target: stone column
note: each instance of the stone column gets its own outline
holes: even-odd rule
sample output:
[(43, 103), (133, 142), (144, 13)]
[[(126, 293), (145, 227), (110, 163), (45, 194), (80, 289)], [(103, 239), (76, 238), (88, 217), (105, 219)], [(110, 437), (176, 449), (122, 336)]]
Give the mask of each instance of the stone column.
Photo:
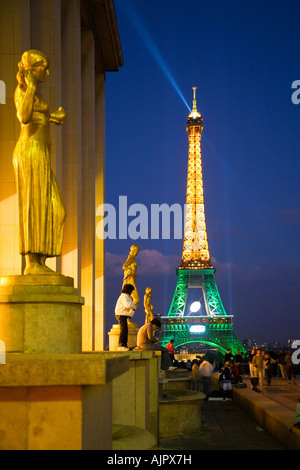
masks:
[(81, 39), (80, 6), (80, 0), (61, 0), (62, 48), (61, 58), (62, 68), (62, 83), (63, 105), (67, 112), (67, 117), (62, 128), (62, 167), (63, 181), (62, 190), (67, 216), (65, 226), (62, 260), (62, 272), (67, 276), (73, 277), (76, 287), (81, 288), (81, 271), (80, 267), (81, 251), (81, 193), (82, 189), (81, 180), (82, 132), (81, 121), (82, 117), (81, 102)]
[(95, 350), (94, 342), (95, 304), (94, 299), (95, 293), (94, 288), (95, 266), (94, 262), (95, 252), (95, 201), (94, 197), (95, 177), (95, 67), (95, 62), (94, 39), (91, 31), (82, 30), (81, 47), (81, 64), (82, 74), (81, 93), (82, 123), (82, 159), (81, 168), (82, 180), (81, 203), (81, 229), (82, 233), (81, 264), (81, 292), (85, 299), (85, 304), (83, 308), (83, 330), (91, 332), (83, 337), (83, 350)]

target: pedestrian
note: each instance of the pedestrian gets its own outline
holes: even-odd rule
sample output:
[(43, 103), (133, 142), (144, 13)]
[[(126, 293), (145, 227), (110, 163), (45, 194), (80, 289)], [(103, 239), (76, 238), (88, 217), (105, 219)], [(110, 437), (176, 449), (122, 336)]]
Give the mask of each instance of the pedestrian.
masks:
[(132, 317), (135, 313), (136, 307), (131, 297), (131, 295), (134, 290), (134, 286), (130, 284), (125, 284), (122, 288), (121, 294), (118, 299), (116, 305), (115, 310), (115, 314), (116, 318), (119, 323), (120, 327), (120, 331), (118, 347), (117, 351), (128, 351), (129, 349), (127, 345), (128, 339), (128, 319)]
[(236, 352), (233, 358), (233, 360), (234, 364), (238, 367), (239, 371), (239, 375), (241, 375), (242, 371), (243, 358), (242, 354), (240, 354), (239, 350), (236, 350)]
[(276, 351), (271, 350), (269, 353), (270, 356), (272, 360), (272, 376), (275, 377), (277, 376), (278, 370), (278, 358), (276, 353), (274, 352)]
[(233, 378), (232, 382), (235, 384), (237, 384), (242, 382), (242, 378), (238, 367), (233, 361), (230, 365), (230, 370), (231, 368)]
[(191, 389), (195, 391), (200, 391), (200, 378), (199, 361), (196, 359), (194, 359), (193, 362), (192, 371), (191, 369), (192, 374), (191, 379)]
[(278, 357), (278, 362), (279, 368), (281, 375), (282, 379), (285, 380), (286, 378), (286, 366), (285, 357), (286, 355), (284, 350), (282, 348), (279, 352)]
[(276, 361), (271, 357), (269, 353), (266, 353), (264, 358), (265, 374), (266, 381), (269, 386), (271, 385), (271, 380), (273, 373), (273, 365)]
[(223, 400), (230, 399), (232, 398), (232, 372), (230, 368), (230, 362), (228, 361), (224, 363), (224, 367), (221, 371), (219, 377), (219, 382), (220, 382), (223, 395)]
[(161, 346), (157, 337), (154, 336), (155, 331), (161, 328), (161, 322), (158, 318), (154, 318), (154, 319), (144, 325), (139, 329), (137, 337), (137, 346), (142, 350), (152, 350), (161, 351), (161, 370), (172, 370), (176, 369), (173, 364), (170, 358), (169, 350), (165, 347)]
[(254, 355), (255, 357), (256, 352), (254, 348), (251, 351), (250, 355), (249, 353), (249, 367), (250, 377), (254, 377), (255, 375), (255, 369), (252, 362), (253, 360)]
[(171, 339), (169, 343), (166, 345), (168, 346), (166, 346), (169, 351), (171, 361), (174, 363), (175, 359), (175, 354), (174, 343), (174, 339)]
[(292, 361), (292, 351), (287, 351), (287, 353), (285, 357), (286, 367), (286, 377), (289, 385), (291, 380), (292, 379), (293, 379), (293, 383), (296, 384), (295, 373), (295, 366)]
[(256, 354), (253, 358), (252, 362), (255, 372), (255, 376), (257, 376), (259, 380), (259, 384), (262, 390), (263, 388), (263, 382), (264, 366), (264, 362), (262, 352), (260, 349), (257, 349)]
[(211, 392), (212, 377), (212, 373), (214, 369), (213, 362), (210, 358), (206, 358), (208, 359), (204, 359), (199, 368), (200, 374), (202, 380), (203, 386), (203, 392), (206, 396), (207, 398), (210, 396)]

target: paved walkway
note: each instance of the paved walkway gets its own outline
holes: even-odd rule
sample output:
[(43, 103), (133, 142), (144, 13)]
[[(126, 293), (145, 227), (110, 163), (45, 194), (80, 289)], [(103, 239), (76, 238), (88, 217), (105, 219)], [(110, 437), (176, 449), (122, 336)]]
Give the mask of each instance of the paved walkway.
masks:
[[(281, 405), (295, 412), (296, 405), (300, 396), (299, 376), (297, 376), (296, 384), (290, 383), (289, 385), (288, 382), (283, 380), (279, 378), (273, 378), (270, 386), (265, 385), (263, 389), (263, 395)], [(248, 379), (245, 379), (249, 388), (251, 386)]]
[[(285, 447), (263, 429), (233, 401), (213, 400), (204, 400), (202, 407), (202, 427), (199, 432), (189, 436), (161, 439), (158, 447), (162, 449), (179, 450), (285, 450)], [(290, 384), (278, 378), (272, 380), (272, 386), (266, 386), (262, 392), (258, 393), (253, 391), (253, 397), (263, 395), (282, 406), (294, 411), (300, 394), (299, 379), (296, 385)], [(253, 389), (248, 379), (245, 379), (248, 389)]]

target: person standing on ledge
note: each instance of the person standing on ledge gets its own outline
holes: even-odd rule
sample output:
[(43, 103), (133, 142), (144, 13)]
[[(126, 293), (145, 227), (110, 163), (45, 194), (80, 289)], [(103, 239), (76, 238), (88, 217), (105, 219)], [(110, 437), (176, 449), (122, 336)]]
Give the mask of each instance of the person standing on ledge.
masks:
[(119, 340), (118, 351), (128, 351), (129, 349), (127, 345), (128, 339), (128, 319), (134, 315), (136, 308), (136, 306), (132, 300), (131, 295), (134, 290), (134, 286), (130, 284), (125, 284), (122, 288), (121, 294), (118, 299), (116, 304), (115, 311), (115, 315), (120, 325), (120, 331)]
[(21, 132), (13, 153), (13, 163), (17, 186), (19, 214), (19, 248), (20, 254), (25, 255), (26, 264), (24, 274), (57, 274), (44, 264), (47, 257), (61, 256), (65, 215), (65, 209), (61, 193), (55, 176), (51, 169), (50, 160), (50, 148), (49, 123), (62, 124), (66, 115), (65, 111), (61, 106), (56, 112), (50, 113), (48, 105), (36, 92), (37, 84), (45, 82), (49, 75), (49, 60), (45, 54), (37, 50), (29, 50), (24, 52), (18, 65), (20, 70), (17, 75), (18, 85), (15, 91), (14, 99), (17, 112), (17, 117), (21, 126)]

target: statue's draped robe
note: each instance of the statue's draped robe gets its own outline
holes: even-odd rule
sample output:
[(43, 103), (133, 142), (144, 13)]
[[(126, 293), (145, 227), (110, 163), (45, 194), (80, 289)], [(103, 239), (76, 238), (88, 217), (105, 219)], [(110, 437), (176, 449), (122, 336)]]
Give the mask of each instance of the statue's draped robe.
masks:
[[(61, 255), (62, 247), (64, 222), (65, 218), (65, 209), (61, 193), (54, 174), (51, 169), (50, 160), (50, 152), (49, 143), (37, 138), (34, 133), (28, 139), (20, 138), (16, 145), (13, 156), (13, 162), (16, 178), (18, 194), (19, 216), (19, 250), (21, 254), (36, 253), (49, 257)], [(40, 113), (33, 113), (33, 125), (35, 118), (39, 123), (41, 120)], [(48, 119), (44, 114), (42, 119)]]

